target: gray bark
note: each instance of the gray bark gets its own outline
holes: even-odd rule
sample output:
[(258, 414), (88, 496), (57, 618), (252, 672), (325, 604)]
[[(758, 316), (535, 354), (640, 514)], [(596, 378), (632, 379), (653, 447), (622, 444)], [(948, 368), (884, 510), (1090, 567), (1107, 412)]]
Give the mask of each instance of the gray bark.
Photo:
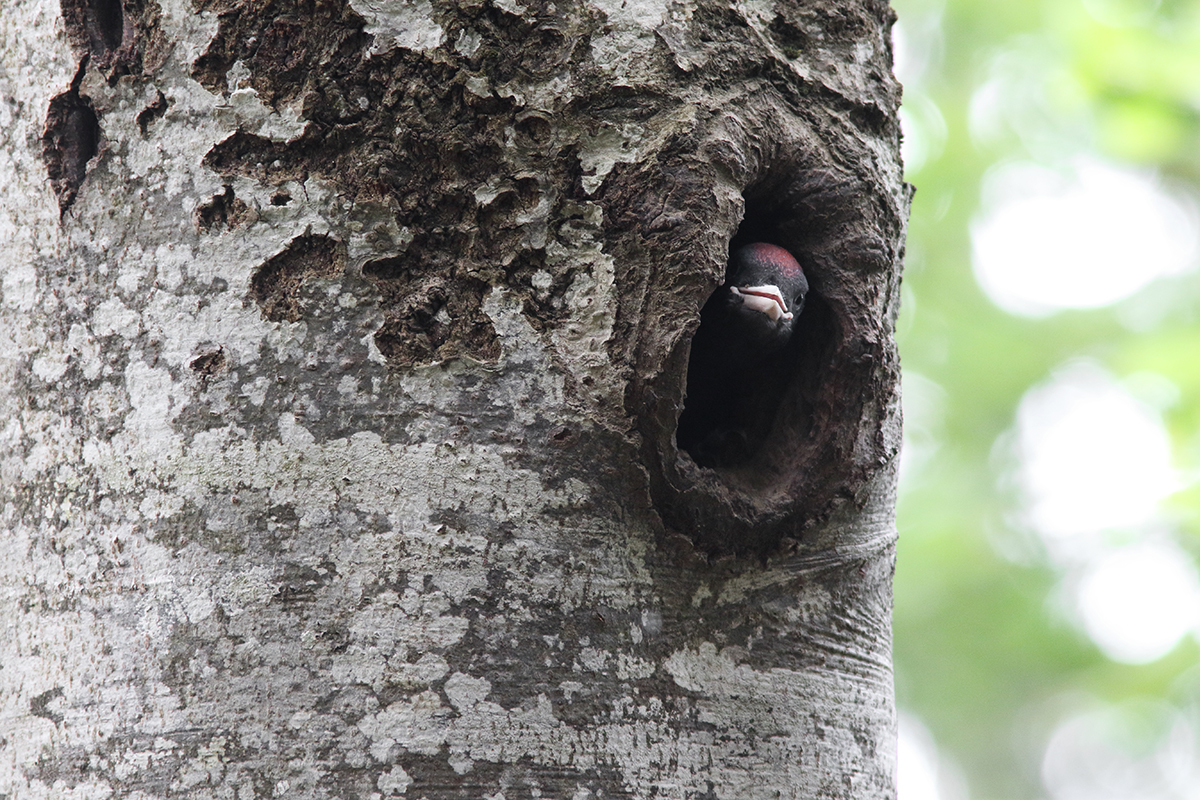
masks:
[[(0, 796), (19, 798), (483, 797), (886, 798), (895, 794), (890, 619), (898, 368), (892, 339), (908, 194), (901, 177), (887, 5), (876, 0), (588, 3), (320, 0), (277, 7), (259, 0), (62, 0), (62, 11), (31, 0), (6, 0), (0, 19), (0, 292)], [(814, 288), (769, 445), (739, 468), (701, 469), (674, 446), (691, 336), (736, 237), (766, 238), (791, 249)]]

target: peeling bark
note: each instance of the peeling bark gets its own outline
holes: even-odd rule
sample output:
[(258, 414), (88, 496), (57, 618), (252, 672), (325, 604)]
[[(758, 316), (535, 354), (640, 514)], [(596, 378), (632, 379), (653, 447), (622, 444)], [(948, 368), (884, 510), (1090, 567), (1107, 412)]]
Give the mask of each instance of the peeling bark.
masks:
[[(0, 617), (7, 646), (0, 675), (0, 793), (16, 797), (704, 797), (885, 798), (893, 796), (894, 740), (889, 643), (898, 370), (893, 337), (908, 196), (898, 163), (897, 86), (890, 74), (889, 10), (884, 2), (403, 2), (231, 0), (63, 0), (61, 23), (36, 3), (17, 0), (0, 15), (0, 63), (23, 63), (33, 80), (0, 71), (0, 227), (8, 249), (0, 294), (0, 502)], [(704, 300), (721, 281), (731, 243), (771, 240), (796, 254), (813, 285), (768, 446), (737, 469), (702, 469), (674, 444), (690, 344)]]

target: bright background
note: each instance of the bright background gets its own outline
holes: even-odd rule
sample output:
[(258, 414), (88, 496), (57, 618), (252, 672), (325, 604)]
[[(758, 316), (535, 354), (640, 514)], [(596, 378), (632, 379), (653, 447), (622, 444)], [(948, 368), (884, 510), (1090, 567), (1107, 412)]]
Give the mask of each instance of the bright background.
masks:
[(918, 187), (910, 227), (900, 331), (906, 428), (901, 484), (895, 623), (898, 698), (901, 709), (900, 800), (1200, 800), (1200, 166), (1200, 0), (893, 0), (900, 19), (895, 31), (897, 71), (905, 86), (903, 117), (908, 180)]

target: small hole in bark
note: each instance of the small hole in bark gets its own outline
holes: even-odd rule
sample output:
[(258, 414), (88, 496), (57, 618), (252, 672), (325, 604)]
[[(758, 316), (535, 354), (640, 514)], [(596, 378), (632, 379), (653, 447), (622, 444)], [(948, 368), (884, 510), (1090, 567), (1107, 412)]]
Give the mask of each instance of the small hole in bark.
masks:
[(776, 15), (769, 28), (770, 37), (787, 58), (794, 60), (802, 55), (806, 49), (811, 47), (810, 36), (803, 30), (780, 15)]
[(225, 369), (227, 361), (222, 345), (208, 343), (197, 347), (195, 354), (189, 364), (189, 368), (203, 377), (210, 377)]
[(161, 91), (157, 91), (156, 96), (151, 102), (146, 105), (136, 118), (136, 122), (142, 135), (146, 136), (148, 132), (148, 128), (151, 123), (164, 115), (169, 105), (167, 98)]
[(120, 49), (124, 38), (124, 14), (121, 0), (63, 0), (61, 7), (67, 36), (77, 51), (90, 55), (95, 64), (105, 64), (109, 53)]
[(305, 283), (315, 279), (332, 278), (341, 275), (345, 267), (345, 245), (329, 236), (308, 234), (293, 239), (286, 248), (260, 265), (251, 277), (249, 295), (259, 306), (264, 317), (275, 322), (300, 320), (304, 313), (301, 294)]
[(101, 135), (98, 118), (89, 100), (79, 94), (76, 87), (51, 99), (48, 111), (46, 128), (43, 137), (43, 158), (52, 187), (58, 199), (61, 212), (65, 212), (73, 202), (85, 178), (88, 161), (97, 154)]
[(466, 356), (481, 362), (495, 361), (501, 354), (498, 337), (490, 321), (480, 308), (486, 285), (448, 287), (435, 280), (427, 280), (408, 288), (375, 335), (376, 346), (396, 366), (411, 366), (435, 363)]
[(542, 145), (550, 141), (552, 136), (553, 126), (547, 119), (534, 113), (529, 113), (518, 120), (515, 124), (515, 130), (532, 145)]
[(197, 208), (195, 216), (198, 229), (205, 230), (218, 226), (232, 229), (243, 223), (246, 219), (249, 208), (245, 202), (236, 197), (231, 185), (225, 184), (223, 194), (213, 196), (209, 202)]
[(377, 281), (391, 281), (400, 280), (408, 277), (410, 272), (408, 260), (402, 257), (388, 257), (365, 263), (362, 267), (362, 273), (366, 278)]
[(88, 30), (91, 37), (93, 52), (98, 54), (119, 48), (123, 40), (124, 20), (121, 0), (92, 0), (87, 5), (87, 16)]

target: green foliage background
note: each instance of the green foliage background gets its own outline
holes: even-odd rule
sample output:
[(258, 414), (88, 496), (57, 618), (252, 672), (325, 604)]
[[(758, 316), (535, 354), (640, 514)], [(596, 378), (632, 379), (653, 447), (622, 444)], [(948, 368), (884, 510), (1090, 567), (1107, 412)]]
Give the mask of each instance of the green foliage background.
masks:
[[(987, 299), (972, 276), (969, 225), (980, 212), (980, 185), (989, 167), (1019, 158), (1054, 167), (1082, 154), (1155, 172), (1172, 187), (1200, 194), (1200, 0), (894, 0), (908, 72), (904, 106), (917, 151), (907, 175), (917, 189), (911, 220), (899, 337), (904, 368), (940, 386), (935, 414), (910, 420), (909, 435), (933, 454), (903, 482), (899, 510), (900, 543), (896, 588), (895, 639), (898, 703), (927, 726), (943, 755), (959, 767), (971, 799), (1050, 797), (1039, 772), (1044, 748), (1055, 726), (1071, 712), (1108, 708), (1174, 708), (1200, 732), (1200, 651), (1193, 633), (1162, 659), (1136, 666), (1109, 661), (1074, 620), (1063, 599), (1065, 575), (1039, 550), (1037, 537), (1014, 521), (1015, 498), (996, 450), (1024, 393), (1064, 363), (1081, 356), (1100, 362), (1119, 379), (1148, 369), (1176, 385), (1178, 399), (1164, 411), (1176, 465), (1188, 484), (1167, 501), (1165, 511), (1176, 542), (1195, 559), (1200, 552), (1200, 278), (1196, 270), (1158, 281), (1113, 307), (1060, 312), (1036, 319), (1007, 314)], [(1017, 90), (999, 98), (1000, 122), (984, 135), (969, 124), (972, 98), (1001, 70)], [(1110, 736), (1135, 757), (1164, 735), (1151, 719)]]

